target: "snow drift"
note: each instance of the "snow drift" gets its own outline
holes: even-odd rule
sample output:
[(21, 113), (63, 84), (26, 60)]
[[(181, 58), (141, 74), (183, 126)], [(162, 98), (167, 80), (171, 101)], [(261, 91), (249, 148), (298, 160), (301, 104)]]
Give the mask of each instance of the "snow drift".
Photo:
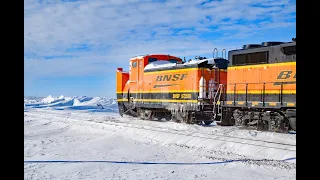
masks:
[(117, 104), (116, 99), (109, 98), (105, 97), (91, 97), (83, 96), (65, 97), (62, 95), (58, 97), (52, 96), (50, 95), (44, 98), (25, 97), (24, 100), (24, 106), (26, 111), (29, 108), (51, 108), (57, 110), (65, 110), (69, 109), (76, 110), (99, 111), (114, 112), (118, 112), (118, 108)]

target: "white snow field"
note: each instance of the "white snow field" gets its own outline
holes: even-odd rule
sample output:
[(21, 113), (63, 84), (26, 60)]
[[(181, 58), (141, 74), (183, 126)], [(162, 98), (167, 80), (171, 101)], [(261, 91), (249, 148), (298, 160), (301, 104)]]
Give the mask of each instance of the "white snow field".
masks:
[(184, 180), (201, 179), (210, 180), (214, 179), (225, 180), (279, 180), (296, 179), (296, 134), (285, 134), (243, 129), (235, 127), (223, 127), (213, 124), (209, 126), (192, 125), (173, 122), (146, 121), (126, 116), (122, 117), (118, 114), (116, 100), (100, 97), (57, 97), (49, 96), (45, 98), (29, 97), (24, 97), (24, 179), (63, 179), (67, 180), (90, 179), (127, 179), (131, 180), (148, 179), (171, 179)]

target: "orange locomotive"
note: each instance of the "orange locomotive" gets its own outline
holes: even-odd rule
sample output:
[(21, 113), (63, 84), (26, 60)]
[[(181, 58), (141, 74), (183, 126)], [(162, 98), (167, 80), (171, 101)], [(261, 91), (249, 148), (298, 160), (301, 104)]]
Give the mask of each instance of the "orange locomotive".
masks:
[(294, 37), (292, 42), (263, 42), (261, 45), (257, 44), (246, 45), (242, 48), (244, 49), (229, 51), (229, 61), (227, 85), (224, 86), (224, 94), (226, 94), (226, 98), (222, 105), (221, 114), (222, 118), (220, 123), (224, 125), (253, 126), (263, 130), (277, 131), (286, 131), (290, 129), (296, 130), (296, 43)]
[(296, 130), (296, 43), (294, 38), (292, 42), (264, 42), (260, 44), (245, 45), (243, 49), (228, 51), (228, 60), (224, 58), (200, 59), (189, 62), (184, 62), (179, 58), (174, 56), (157, 54), (133, 57), (130, 61), (130, 72), (123, 72), (121, 67), (117, 71), (117, 96), (120, 115), (127, 114), (145, 119), (171, 119), (179, 122), (211, 124), (214, 120), (219, 124), (224, 125), (251, 126), (260, 129), (275, 131), (286, 131), (290, 129)]
[(133, 57), (130, 61), (130, 68), (129, 72), (123, 72), (122, 68), (118, 68), (116, 75), (117, 81), (117, 96), (120, 115), (127, 114), (134, 116), (138, 116), (144, 119), (172, 119), (179, 122), (194, 123), (202, 123), (209, 124), (213, 122), (214, 115), (213, 108), (215, 108), (214, 97), (218, 89), (218, 84), (227, 84), (226, 64), (228, 63), (226, 59), (211, 59), (212, 62), (216, 60), (216, 63), (209, 63), (208, 59), (184, 62), (180, 58), (173, 56), (161, 54), (148, 55)]

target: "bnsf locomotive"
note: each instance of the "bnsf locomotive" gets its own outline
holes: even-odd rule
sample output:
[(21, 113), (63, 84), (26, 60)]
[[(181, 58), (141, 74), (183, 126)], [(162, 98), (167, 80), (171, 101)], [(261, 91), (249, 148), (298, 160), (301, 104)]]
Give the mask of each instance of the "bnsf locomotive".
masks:
[(292, 42), (264, 42), (260, 44), (254, 44), (244, 45), (242, 49), (229, 51), (226, 60), (226, 49), (222, 50), (222, 57), (217, 57), (218, 50), (214, 49), (212, 59), (200, 58), (186, 62), (179, 57), (162, 54), (154, 54), (134, 57), (130, 59), (130, 67), (129, 72), (124, 72), (122, 68), (118, 68), (116, 74), (116, 91), (120, 116), (124, 114), (151, 120), (173, 120), (178, 122), (211, 124), (214, 120), (221, 125), (231, 125), (251, 127), (263, 130), (286, 132), (291, 129), (296, 130), (296, 43), (294, 37)]

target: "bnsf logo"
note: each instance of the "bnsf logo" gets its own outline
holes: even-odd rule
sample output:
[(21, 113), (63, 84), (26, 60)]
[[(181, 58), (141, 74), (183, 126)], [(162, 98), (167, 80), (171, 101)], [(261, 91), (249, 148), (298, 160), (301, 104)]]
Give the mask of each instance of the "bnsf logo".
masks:
[(156, 81), (173, 81), (182, 80), (187, 77), (188, 74), (176, 74), (172, 75), (161, 75), (156, 77)]
[[(277, 79), (290, 79), (288, 78), (292, 77), (293, 73), (293, 71), (281, 71), (278, 76)], [(293, 77), (294, 78), (296, 78), (296, 72)]]
[[(296, 79), (296, 73), (293, 74), (293, 71), (289, 70), (285, 71), (281, 71), (278, 76), (277, 79), (278, 80), (287, 80), (292, 78), (293, 79), (291, 80)], [(293, 81), (289, 81), (291, 82), (275, 82), (274, 85), (287, 84), (294, 84), (297, 82)]]

